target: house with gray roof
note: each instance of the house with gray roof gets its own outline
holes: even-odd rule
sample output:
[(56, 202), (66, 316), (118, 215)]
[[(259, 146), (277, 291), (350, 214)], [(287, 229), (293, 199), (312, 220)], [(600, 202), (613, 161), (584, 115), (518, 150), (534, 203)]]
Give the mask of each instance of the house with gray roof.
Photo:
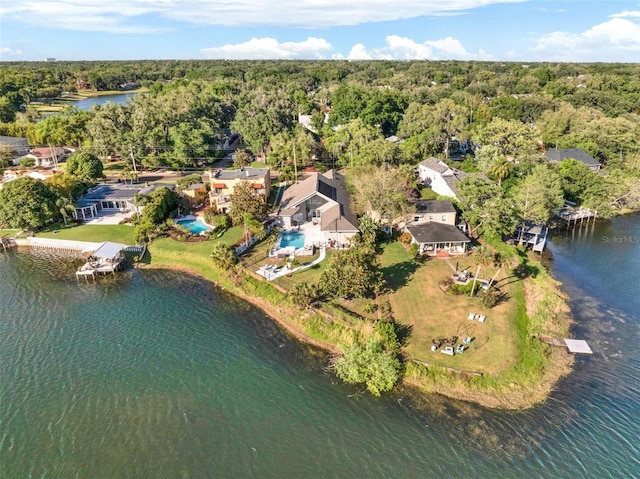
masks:
[(545, 153), (545, 157), (549, 160), (559, 162), (569, 159), (573, 159), (579, 162), (586, 164), (591, 170), (595, 171), (600, 170), (602, 166), (600, 162), (595, 159), (585, 151), (579, 148), (560, 149), (552, 148)]
[(334, 170), (330, 170), (324, 173), (311, 172), (305, 178), (288, 188), (284, 193), (277, 213), (279, 224), (286, 230), (303, 228), (306, 233), (314, 244), (340, 247), (348, 246), (352, 236), (358, 233), (357, 219), (350, 209), (350, 197), (347, 190), (344, 176)]
[(116, 213), (130, 213), (139, 212), (143, 209), (137, 206), (135, 202), (136, 195), (148, 196), (159, 187), (163, 186), (172, 189), (176, 188), (174, 184), (168, 184), (155, 183), (148, 185), (104, 184), (99, 185), (92, 188), (76, 202), (73, 215), (74, 219), (85, 221), (89, 219), (97, 217), (101, 210), (103, 214)]
[(3, 144), (11, 148), (13, 158), (18, 158), (26, 155), (29, 151), (29, 147), (28, 140), (25, 138), (6, 136), (0, 136), (0, 144)]
[(408, 226), (406, 229), (412, 237), (412, 243), (418, 244), (418, 252), (429, 256), (446, 257), (465, 254), (471, 241), (462, 231), (455, 226), (447, 224), (435, 222), (429, 222), (424, 224), (413, 226)]

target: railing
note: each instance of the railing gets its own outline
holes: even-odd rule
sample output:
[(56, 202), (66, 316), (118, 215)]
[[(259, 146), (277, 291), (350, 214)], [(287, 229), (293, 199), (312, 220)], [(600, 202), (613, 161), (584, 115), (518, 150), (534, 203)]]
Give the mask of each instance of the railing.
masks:
[(16, 238), (15, 243), (19, 246), (28, 246), (33, 248), (63, 250), (61, 251), (73, 252), (94, 251), (103, 243), (88, 242), (65, 240), (61, 240), (50, 238), (29, 237), (27, 238)]

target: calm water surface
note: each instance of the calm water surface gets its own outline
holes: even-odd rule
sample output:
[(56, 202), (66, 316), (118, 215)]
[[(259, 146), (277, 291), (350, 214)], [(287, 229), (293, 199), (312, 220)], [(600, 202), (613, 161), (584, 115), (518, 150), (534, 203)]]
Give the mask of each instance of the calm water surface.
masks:
[(49, 253), (23, 251), (0, 255), (0, 478), (455, 478), (634, 478), (640, 476), (640, 376), (639, 327), (640, 245), (631, 241), (612, 242), (608, 238), (640, 236), (640, 215), (605, 222), (574, 237), (556, 237), (552, 246), (554, 272), (572, 298), (577, 337), (587, 339), (596, 354), (577, 358), (574, 374), (562, 381), (547, 403), (522, 413), (494, 411), (434, 396), (420, 401), (405, 391), (375, 399), (341, 383), (324, 370), (326, 357), (288, 337), (260, 312), (195, 278), (169, 271), (133, 271), (88, 283), (76, 281), (72, 272), (79, 262)]
[(131, 98), (137, 95), (137, 93), (122, 93), (120, 94), (106, 95), (86, 98), (86, 99), (68, 102), (70, 105), (75, 107), (80, 110), (89, 110), (94, 105), (98, 105), (102, 106), (109, 102), (116, 103), (120, 103), (124, 104)]

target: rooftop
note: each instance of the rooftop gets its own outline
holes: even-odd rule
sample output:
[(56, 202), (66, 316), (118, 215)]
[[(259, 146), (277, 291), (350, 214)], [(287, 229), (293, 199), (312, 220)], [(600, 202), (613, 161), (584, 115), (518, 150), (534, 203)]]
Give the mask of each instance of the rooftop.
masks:
[(600, 162), (599, 162), (586, 152), (579, 148), (559, 149), (553, 148), (546, 151), (545, 156), (552, 161), (562, 161), (568, 159), (575, 159), (575, 160), (586, 164), (589, 166), (601, 166)]
[(407, 229), (418, 243), (448, 243), (453, 242), (468, 243), (472, 241), (461, 231), (455, 226), (435, 222), (432, 222), (421, 225), (407, 227)]

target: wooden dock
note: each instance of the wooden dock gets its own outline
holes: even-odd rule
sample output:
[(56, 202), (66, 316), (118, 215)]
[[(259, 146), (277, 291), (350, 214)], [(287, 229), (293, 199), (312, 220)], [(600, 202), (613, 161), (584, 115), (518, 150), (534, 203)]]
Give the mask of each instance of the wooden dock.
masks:
[(562, 224), (568, 229), (577, 226), (582, 226), (586, 221), (586, 224), (594, 223), (597, 218), (597, 211), (593, 211), (587, 208), (577, 208), (570, 205), (566, 205), (558, 212), (557, 216)]
[(8, 248), (13, 246), (16, 244), (15, 243), (12, 238), (8, 235), (5, 235), (0, 237), (0, 248), (1, 246), (3, 250), (6, 254)]
[(544, 250), (548, 236), (548, 227), (545, 225), (524, 225), (526, 226), (519, 225), (516, 231), (515, 237), (513, 241), (517, 244), (521, 243), (527, 246), (531, 246), (534, 252), (542, 253)]
[(568, 348), (569, 352), (576, 354), (592, 354), (593, 352), (588, 345), (586, 341), (582, 340), (572, 339), (563, 339), (555, 338), (547, 335), (537, 334), (533, 336), (547, 344), (560, 347), (564, 347)]

